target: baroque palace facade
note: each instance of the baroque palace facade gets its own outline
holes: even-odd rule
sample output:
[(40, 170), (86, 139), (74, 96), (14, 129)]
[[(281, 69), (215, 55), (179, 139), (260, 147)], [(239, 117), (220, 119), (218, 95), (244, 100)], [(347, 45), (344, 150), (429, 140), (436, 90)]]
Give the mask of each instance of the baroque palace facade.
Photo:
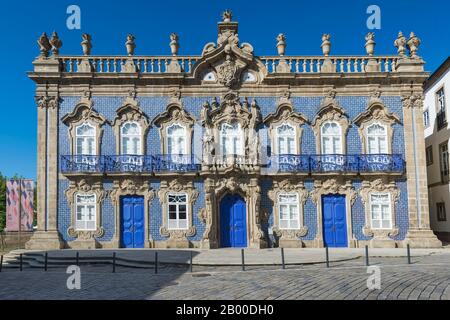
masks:
[(413, 247), (437, 247), (441, 245), (430, 229), (428, 204), (422, 107), (423, 102), (424, 62), (417, 54), (420, 41), (412, 32), (408, 39), (400, 33), (395, 41), (399, 54), (390, 56), (374, 56), (374, 33), (366, 35), (366, 56), (330, 56), (330, 35), (322, 35), (322, 56), (285, 56), (286, 38), (282, 33), (276, 38), (277, 56), (255, 56), (253, 45), (238, 40), (238, 23), (231, 20), (231, 12), (226, 11), (218, 25), (218, 40), (205, 45), (200, 56), (178, 56), (179, 39), (175, 33), (170, 36), (171, 55), (165, 57), (135, 56), (135, 38), (129, 34), (126, 41), (127, 56), (91, 56), (91, 36), (84, 33), (82, 42), (83, 56), (65, 56), (58, 54), (62, 43), (55, 32), (49, 39), (44, 33), (37, 41), (42, 54), (33, 61), (34, 69), (28, 76), (35, 82), (38, 113), (38, 229), (26, 246), (35, 249), (66, 248), (133, 248), (306, 247), (404, 247), (408, 243)]

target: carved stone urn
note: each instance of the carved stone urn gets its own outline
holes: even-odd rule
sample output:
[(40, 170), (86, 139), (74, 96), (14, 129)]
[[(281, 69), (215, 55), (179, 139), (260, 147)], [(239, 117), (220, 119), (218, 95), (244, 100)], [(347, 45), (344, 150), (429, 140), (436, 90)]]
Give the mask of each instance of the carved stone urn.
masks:
[(84, 55), (90, 55), (91, 53), (92, 44), (91, 43), (91, 36), (88, 34), (84, 34), (82, 35), (82, 39), (83, 39), (81, 43), (82, 49)]
[(280, 33), (277, 37), (276, 39), (277, 41), (277, 47), (278, 53), (280, 56), (284, 56), (285, 52), (286, 44), (286, 39), (284, 34)]
[(177, 34), (176, 33), (172, 33), (170, 36), (170, 41), (171, 39), (170, 46), (171, 52), (173, 56), (176, 56), (178, 53), (179, 45), (178, 40), (179, 38)]
[(374, 52), (375, 44), (374, 38), (374, 34), (373, 32), (369, 32), (366, 36), (365, 38), (366, 42), (365, 46), (367, 54), (370, 56), (373, 56)]
[(136, 46), (135, 41), (134, 43), (135, 37), (133, 35), (129, 34), (128, 34), (126, 43), (125, 43), (128, 55), (130, 56), (134, 55), (134, 53)]
[(410, 37), (407, 42), (408, 48), (409, 46), (410, 56), (411, 58), (415, 58), (419, 57), (417, 55), (418, 48), (421, 42), (419, 38), (413, 33), (415, 32), (411, 32), (410, 35)]
[(324, 34), (322, 37), (322, 43), (321, 47), (323, 52), (323, 55), (326, 57), (328, 57), (330, 52), (331, 46), (331, 42), (329, 41), (330, 37), (330, 34)]

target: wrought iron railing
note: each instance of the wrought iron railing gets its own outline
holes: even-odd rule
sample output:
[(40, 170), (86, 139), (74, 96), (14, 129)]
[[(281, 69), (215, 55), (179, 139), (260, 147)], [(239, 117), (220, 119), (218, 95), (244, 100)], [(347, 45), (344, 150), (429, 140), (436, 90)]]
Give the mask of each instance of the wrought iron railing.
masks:
[[(405, 162), (401, 154), (343, 155), (339, 154), (319, 155), (295, 155), (285, 154), (283, 155), (272, 155), (262, 167), (278, 172), (296, 172), (309, 174), (322, 173), (403, 173), (405, 169)], [(197, 172), (201, 170), (201, 162), (193, 155), (112, 155), (90, 156), (81, 155), (71, 156), (63, 155), (61, 159), (61, 173), (141, 173), (188, 172)], [(244, 157), (239, 156), (230, 163), (229, 159), (222, 159), (215, 164), (225, 166), (232, 164), (246, 164)]]
[(192, 172), (199, 171), (201, 167), (194, 155), (154, 155), (152, 157), (153, 161), (152, 166), (152, 170), (155, 172)]

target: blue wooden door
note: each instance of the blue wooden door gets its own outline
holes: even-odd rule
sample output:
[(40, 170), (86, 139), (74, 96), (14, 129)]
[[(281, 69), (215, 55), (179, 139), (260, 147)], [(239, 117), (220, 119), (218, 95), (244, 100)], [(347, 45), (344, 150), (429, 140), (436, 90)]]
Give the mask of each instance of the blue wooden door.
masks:
[(247, 247), (246, 218), (246, 204), (243, 198), (238, 195), (226, 195), (222, 200), (220, 206), (220, 215), (221, 235), (220, 239), (222, 247)]
[(347, 230), (346, 215), (345, 196), (331, 194), (329, 195), (322, 196), (322, 207), (323, 223), (324, 245), (330, 247), (347, 247)]
[(128, 248), (143, 248), (144, 246), (145, 233), (144, 210), (144, 197), (140, 196), (125, 196), (121, 198), (121, 210), (122, 216), (121, 223), (122, 221), (121, 230), (121, 247)]

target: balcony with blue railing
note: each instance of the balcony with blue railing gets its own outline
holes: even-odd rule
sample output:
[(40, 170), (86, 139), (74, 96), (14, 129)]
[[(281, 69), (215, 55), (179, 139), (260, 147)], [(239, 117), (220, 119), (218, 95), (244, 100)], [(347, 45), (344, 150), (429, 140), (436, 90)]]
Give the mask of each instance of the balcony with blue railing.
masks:
[(378, 173), (382, 172), (393, 173), (403, 173), (405, 170), (405, 162), (401, 154), (368, 154), (364, 155), (359, 155), (359, 173)]
[(201, 170), (201, 164), (197, 160), (194, 155), (184, 154), (178, 155), (156, 155), (152, 156), (153, 160), (152, 167), (153, 172), (196, 172)]
[(105, 159), (105, 173), (152, 173), (152, 156), (146, 155), (111, 155), (109, 156), (103, 156)]
[(308, 155), (300, 155), (284, 154), (279, 155), (274, 155), (270, 157), (268, 162), (267, 167), (278, 172), (291, 172), (304, 173), (308, 174), (310, 170), (309, 157)]
[(103, 156), (89, 155), (81, 155), (67, 156), (63, 155), (65, 156), (61, 156), (61, 172), (66, 173), (103, 173), (105, 170), (105, 164)]
[(310, 169), (311, 173), (358, 173), (358, 157), (359, 156), (355, 155), (328, 154), (324, 155), (310, 155)]

